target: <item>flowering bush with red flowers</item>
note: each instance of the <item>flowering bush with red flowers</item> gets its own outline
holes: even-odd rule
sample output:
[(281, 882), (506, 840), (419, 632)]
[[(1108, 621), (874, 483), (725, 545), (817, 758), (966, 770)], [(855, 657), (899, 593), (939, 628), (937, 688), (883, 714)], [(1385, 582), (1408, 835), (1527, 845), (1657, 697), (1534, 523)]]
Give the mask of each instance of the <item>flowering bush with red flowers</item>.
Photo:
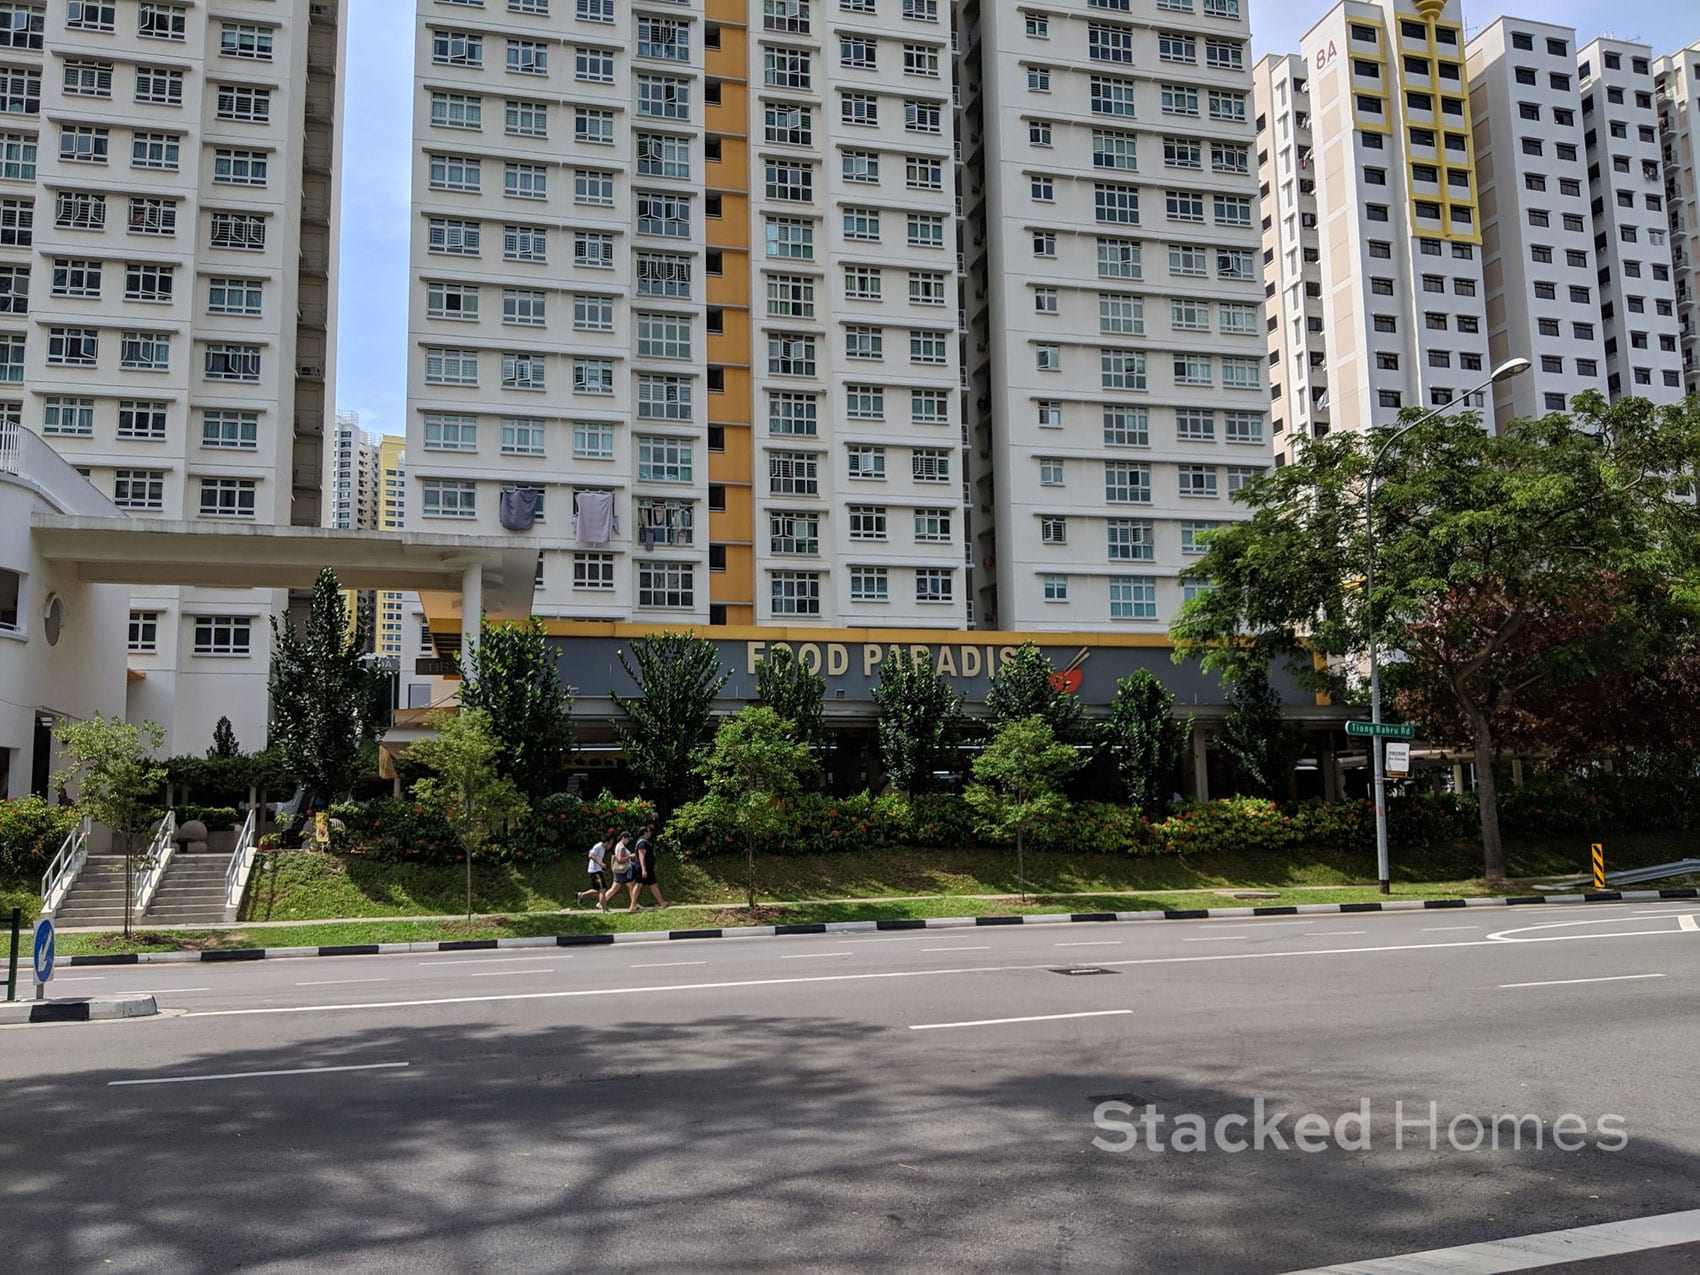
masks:
[(13, 801), (0, 801), (0, 874), (9, 877), (30, 877), (44, 871), (79, 818), (75, 808), (54, 805), (38, 797), (28, 797)]

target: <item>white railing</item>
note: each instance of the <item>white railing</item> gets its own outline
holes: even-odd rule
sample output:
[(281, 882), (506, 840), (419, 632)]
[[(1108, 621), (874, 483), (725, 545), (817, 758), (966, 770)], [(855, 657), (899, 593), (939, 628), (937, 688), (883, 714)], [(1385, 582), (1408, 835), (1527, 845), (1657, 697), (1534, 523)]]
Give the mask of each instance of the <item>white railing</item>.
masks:
[(22, 475), (23, 426), (19, 423), (0, 420), (0, 473), (8, 473), (14, 475)]
[(87, 844), (91, 829), (90, 821), (85, 818), (78, 823), (67, 836), (43, 877), (41, 883), (42, 913), (51, 916), (64, 901), (87, 859)]
[(225, 920), (230, 921), (235, 920), (254, 860), (257, 843), (257, 823), (258, 807), (250, 809), (238, 834), (225, 877)]
[(140, 917), (146, 912), (163, 877), (175, 849), (176, 816), (174, 810), (168, 810), (157, 827), (142, 860), (142, 872), (134, 881), (135, 894), (134, 915)]

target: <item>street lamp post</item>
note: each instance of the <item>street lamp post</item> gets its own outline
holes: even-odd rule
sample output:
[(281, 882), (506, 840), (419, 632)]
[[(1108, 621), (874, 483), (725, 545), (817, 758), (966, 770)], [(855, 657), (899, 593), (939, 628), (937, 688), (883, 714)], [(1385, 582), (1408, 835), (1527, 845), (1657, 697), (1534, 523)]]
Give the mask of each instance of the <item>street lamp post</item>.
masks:
[[(1498, 366), (1489, 379), (1426, 413), (1388, 436), (1374, 452), (1365, 482), (1364, 503), (1366, 526), (1366, 608), (1372, 725), (1378, 727), (1381, 722), (1381, 700), (1374, 592), (1375, 547), (1373, 513), (1373, 501), (1377, 471), (1382, 460), (1392, 445), (1412, 430), (1445, 413), (1473, 395), (1529, 370), (1532, 364), (1527, 359), (1514, 358)], [(1372, 733), (1369, 740), (1372, 758), (1379, 889), (1382, 894), (1390, 894), (1390, 872), (1386, 807), (1386, 783), (1383, 740), (1378, 733)]]

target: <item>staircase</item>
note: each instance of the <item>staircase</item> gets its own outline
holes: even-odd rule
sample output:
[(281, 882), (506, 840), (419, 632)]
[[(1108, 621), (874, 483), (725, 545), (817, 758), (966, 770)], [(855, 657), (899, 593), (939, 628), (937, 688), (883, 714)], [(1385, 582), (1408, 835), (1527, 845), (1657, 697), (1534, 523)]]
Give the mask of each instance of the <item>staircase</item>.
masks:
[(65, 900), (60, 905), (53, 916), (57, 927), (123, 927), (125, 905), (125, 864), (123, 855), (90, 855)]
[(190, 926), (224, 922), (229, 859), (227, 855), (214, 853), (188, 853), (180, 851), (172, 857), (151, 903), (141, 921), (149, 925), (166, 926)]

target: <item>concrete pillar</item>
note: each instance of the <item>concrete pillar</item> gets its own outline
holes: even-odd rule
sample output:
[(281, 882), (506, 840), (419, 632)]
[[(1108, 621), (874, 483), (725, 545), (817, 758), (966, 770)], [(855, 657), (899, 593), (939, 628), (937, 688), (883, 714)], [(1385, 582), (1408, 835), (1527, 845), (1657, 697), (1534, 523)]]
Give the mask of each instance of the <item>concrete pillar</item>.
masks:
[(462, 613), (461, 630), (463, 659), (471, 653), (479, 638), (483, 609), (483, 565), (473, 561), (463, 568), (461, 593)]
[(1455, 795), (1463, 795), (1465, 791), (1465, 773), (1464, 764), (1460, 761), (1454, 761), (1451, 768), (1452, 772), (1452, 790)]
[(1203, 726), (1195, 724), (1191, 736), (1191, 747), (1194, 791), (1193, 799), (1201, 802), (1209, 800), (1209, 779), (1206, 734)]

